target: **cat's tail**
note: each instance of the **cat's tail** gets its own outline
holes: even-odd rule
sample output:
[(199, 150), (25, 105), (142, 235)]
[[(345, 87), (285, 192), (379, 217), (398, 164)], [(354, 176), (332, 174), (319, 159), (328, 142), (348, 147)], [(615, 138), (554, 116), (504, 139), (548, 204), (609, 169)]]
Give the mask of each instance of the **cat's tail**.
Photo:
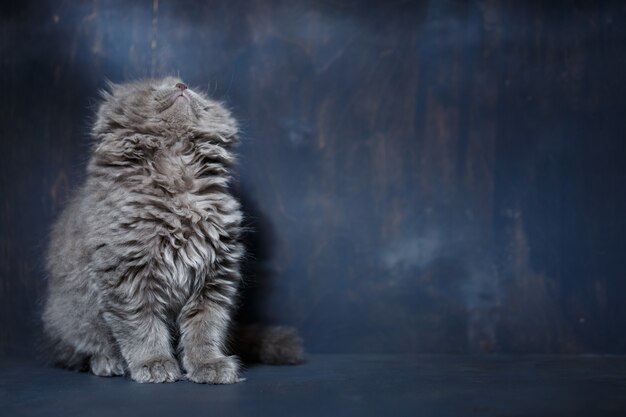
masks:
[(235, 331), (236, 353), (241, 356), (244, 361), (278, 365), (287, 364), (297, 364), (303, 362), (303, 348), (302, 341), (295, 328), (284, 326), (267, 326), (255, 324), (254, 325), (238, 326)]

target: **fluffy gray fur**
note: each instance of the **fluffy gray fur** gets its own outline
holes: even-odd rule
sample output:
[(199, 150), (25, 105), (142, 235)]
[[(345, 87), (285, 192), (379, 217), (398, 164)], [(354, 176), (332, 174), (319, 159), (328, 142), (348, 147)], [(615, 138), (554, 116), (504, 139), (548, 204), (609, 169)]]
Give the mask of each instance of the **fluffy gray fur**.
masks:
[[(93, 130), (94, 144), (86, 182), (76, 193), (53, 228), (47, 260), (49, 287), (43, 318), (45, 332), (56, 343), (59, 363), (70, 368), (86, 367), (96, 375), (109, 376), (127, 374), (137, 382), (171, 382), (180, 379), (184, 372), (189, 380), (200, 383), (228, 384), (240, 381), (238, 358), (228, 355), (227, 340), (241, 275), (239, 266), (244, 250), (240, 241), (242, 216), (239, 203), (229, 192), (230, 169), (235, 161), (231, 148), (236, 141), (237, 124), (226, 109), (200, 92), (175, 87), (182, 80), (169, 77), (159, 80), (149, 80), (120, 85), (111, 84), (103, 99)], [(296, 363), (301, 360), (302, 350), (299, 338), (293, 329), (281, 327), (267, 328), (252, 327), (250, 331), (237, 331), (243, 354), (269, 363)]]

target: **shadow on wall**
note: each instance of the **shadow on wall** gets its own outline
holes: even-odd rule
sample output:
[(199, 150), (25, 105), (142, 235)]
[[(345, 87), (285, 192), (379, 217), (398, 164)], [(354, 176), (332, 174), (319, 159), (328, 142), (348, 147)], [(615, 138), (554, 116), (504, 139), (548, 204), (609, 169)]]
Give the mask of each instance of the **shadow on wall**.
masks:
[(243, 282), (240, 287), (240, 299), (239, 308), (235, 320), (242, 324), (269, 324), (267, 315), (268, 309), (267, 302), (272, 288), (273, 280), (277, 277), (274, 271), (275, 237), (274, 229), (269, 217), (260, 208), (257, 202), (252, 199), (244, 187), (238, 187), (233, 189), (235, 195), (240, 202), (244, 216), (243, 224), (244, 228), (242, 239), (246, 250), (246, 254), (242, 266)]

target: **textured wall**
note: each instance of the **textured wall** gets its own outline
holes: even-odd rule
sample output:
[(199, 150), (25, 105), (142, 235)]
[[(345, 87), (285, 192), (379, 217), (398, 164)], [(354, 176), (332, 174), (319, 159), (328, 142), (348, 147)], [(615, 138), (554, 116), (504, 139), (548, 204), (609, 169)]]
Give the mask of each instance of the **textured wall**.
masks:
[(116, 81), (174, 72), (229, 105), (243, 126), (237, 188), (256, 231), (247, 237), (252, 258), (247, 267), (247, 311), (265, 320), (298, 325), (311, 352), (626, 352), (626, 316), (624, 262), (626, 250), (626, 5), (615, 2), (524, 2), (190, 1), (98, 1), (88, 2), (44, 1), (3, 2), (0, 29), (0, 342), (1, 351), (31, 350), (37, 329), (36, 309), (46, 283), (41, 262), (47, 231), (72, 186), (81, 181), (89, 147), (89, 121), (106, 78)]

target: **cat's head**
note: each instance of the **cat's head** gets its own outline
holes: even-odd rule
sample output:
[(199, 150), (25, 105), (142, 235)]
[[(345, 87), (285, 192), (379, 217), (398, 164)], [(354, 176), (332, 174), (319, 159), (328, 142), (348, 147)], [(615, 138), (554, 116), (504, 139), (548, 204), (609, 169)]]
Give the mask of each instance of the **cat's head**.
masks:
[(107, 90), (102, 93), (103, 99), (93, 131), (95, 136), (112, 134), (154, 134), (164, 136), (193, 135), (227, 144), (233, 143), (238, 127), (230, 114), (221, 104), (208, 98), (201, 92), (188, 88), (181, 79), (174, 77), (166, 77), (161, 79), (142, 80), (124, 84), (109, 83)]

